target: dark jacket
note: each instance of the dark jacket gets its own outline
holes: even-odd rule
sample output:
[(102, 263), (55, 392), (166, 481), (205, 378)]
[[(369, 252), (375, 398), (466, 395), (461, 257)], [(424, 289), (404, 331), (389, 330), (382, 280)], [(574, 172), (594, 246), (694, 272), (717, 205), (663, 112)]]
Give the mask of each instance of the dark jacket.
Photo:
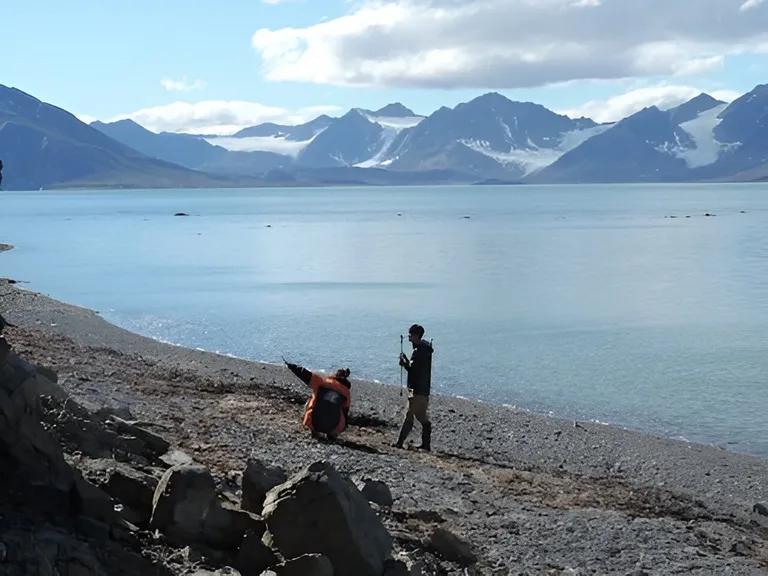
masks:
[(407, 385), (414, 395), (429, 396), (431, 391), (431, 373), (433, 349), (432, 345), (427, 340), (421, 340), (417, 347), (414, 348), (410, 360), (409, 365), (405, 367), (408, 373), (407, 380)]

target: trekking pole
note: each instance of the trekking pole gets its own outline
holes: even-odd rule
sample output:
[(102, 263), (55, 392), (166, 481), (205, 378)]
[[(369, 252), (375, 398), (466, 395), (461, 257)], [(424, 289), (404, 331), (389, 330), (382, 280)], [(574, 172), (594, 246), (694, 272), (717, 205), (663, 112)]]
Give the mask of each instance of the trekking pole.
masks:
[[(400, 395), (402, 398), (403, 394), (403, 367), (401, 363), (400, 365)], [(400, 338), (400, 342), (401, 346), (400, 348), (401, 352), (401, 356), (399, 360), (401, 360), (401, 359), (403, 352), (403, 336), (401, 333)]]

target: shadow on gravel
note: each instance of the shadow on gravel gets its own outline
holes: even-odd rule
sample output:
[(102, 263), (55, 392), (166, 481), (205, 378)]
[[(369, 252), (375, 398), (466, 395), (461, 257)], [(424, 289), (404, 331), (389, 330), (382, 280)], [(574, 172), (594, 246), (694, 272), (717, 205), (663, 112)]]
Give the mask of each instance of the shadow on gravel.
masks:
[(353, 414), (348, 417), (347, 421), (350, 426), (354, 426), (366, 428), (379, 428), (388, 427), (391, 425), (387, 421), (377, 417), (365, 414)]
[(382, 453), (375, 448), (367, 445), (349, 440), (340, 440), (336, 443), (340, 445), (340, 446), (354, 450), (356, 450), (370, 454), (376, 454), (378, 455)]

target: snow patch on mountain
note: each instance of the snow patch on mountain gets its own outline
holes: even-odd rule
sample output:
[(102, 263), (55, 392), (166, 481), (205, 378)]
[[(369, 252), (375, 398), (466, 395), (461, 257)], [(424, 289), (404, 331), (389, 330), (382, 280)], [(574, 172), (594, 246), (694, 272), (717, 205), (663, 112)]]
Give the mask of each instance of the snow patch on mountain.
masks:
[(714, 130), (721, 120), (718, 116), (729, 104), (722, 104), (701, 113), (693, 120), (680, 124), (680, 128), (689, 134), (694, 143), (694, 148), (679, 146), (669, 151), (674, 155), (684, 160), (690, 169), (708, 165), (717, 161), (721, 153), (732, 146), (728, 144), (723, 144), (717, 141), (714, 136)]
[(369, 114), (363, 114), (369, 121), (377, 124), (382, 127), (381, 137), (375, 152), (370, 158), (362, 162), (355, 164), (356, 167), (364, 168), (379, 167), (385, 167), (391, 164), (395, 159), (388, 156), (389, 149), (400, 132), (417, 126), (425, 118), (420, 116), (406, 116), (402, 117), (382, 116), (377, 116)]
[(393, 159), (388, 157), (387, 155), (392, 143), (401, 131), (401, 129), (387, 126), (382, 126), (383, 130), (381, 134), (381, 138), (377, 147), (377, 152), (369, 159), (354, 165), (361, 168), (383, 167), (392, 163)]
[(219, 146), (231, 151), (248, 152), (260, 151), (269, 152), (295, 157), (315, 139), (322, 131), (318, 131), (311, 139), (300, 141), (287, 140), (284, 136), (248, 137), (218, 137), (206, 138), (205, 140), (211, 144)]
[(366, 114), (365, 117), (370, 121), (378, 124), (384, 128), (392, 128), (399, 131), (407, 128), (411, 128), (417, 126), (425, 118), (420, 116), (395, 117), (383, 116), (377, 116)]
[(561, 134), (558, 144), (551, 148), (538, 146), (529, 139), (526, 148), (517, 149), (513, 148), (506, 152), (493, 149), (487, 141), (471, 139), (462, 139), (457, 141), (473, 150), (492, 158), (501, 164), (517, 166), (526, 176), (553, 163), (567, 152), (575, 148), (590, 138), (599, 134), (610, 128), (613, 124), (604, 124), (585, 129), (569, 131)]

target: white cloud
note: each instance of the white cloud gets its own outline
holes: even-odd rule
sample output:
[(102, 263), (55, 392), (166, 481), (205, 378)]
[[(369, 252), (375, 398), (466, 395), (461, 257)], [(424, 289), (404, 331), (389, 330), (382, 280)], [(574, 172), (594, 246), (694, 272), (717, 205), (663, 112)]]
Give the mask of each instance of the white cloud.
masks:
[(185, 76), (183, 79), (177, 80), (167, 78), (161, 79), (161, 84), (166, 91), (173, 92), (186, 92), (202, 90), (206, 87), (206, 82), (202, 80), (198, 79), (190, 81)]
[[(623, 94), (603, 100), (594, 100), (577, 107), (560, 111), (560, 113), (565, 114), (573, 118), (584, 116), (591, 118), (598, 122), (614, 122), (633, 114), (644, 108), (651, 106), (656, 106), (661, 109), (668, 109), (683, 103), (704, 92), (692, 86), (678, 85), (660, 85), (632, 90)], [(741, 95), (733, 91), (723, 90), (709, 93), (715, 98), (728, 102)]]
[(97, 120), (97, 118), (86, 114), (76, 114), (74, 115), (78, 118), (77, 119), (86, 124), (90, 124), (95, 121)]
[(739, 10), (743, 12), (757, 7), (762, 4), (765, 0), (747, 0), (740, 6)]
[(193, 103), (180, 101), (165, 105), (141, 109), (131, 113), (119, 115), (107, 120), (108, 122), (129, 118), (155, 132), (183, 132), (196, 134), (229, 135), (243, 128), (266, 122), (293, 125), (308, 121), (322, 114), (337, 114), (341, 109), (336, 106), (314, 106), (292, 110), (246, 101), (222, 101), (212, 100)]
[(742, 13), (748, 3), (752, 9), (763, 0), (748, 0), (743, 4), (730, 0), (697, 0), (695, 7), (681, 0), (645, 0), (641, 2), (614, 0), (378, 0), (351, 3), (348, 14), (304, 28), (258, 29), (252, 37), (252, 45), (261, 58), (264, 72), (270, 80), (349, 85), (458, 88), (521, 88), (579, 79), (610, 79), (667, 75), (695, 75), (722, 65), (728, 53), (756, 51), (758, 45), (768, 43), (768, 10), (753, 10), (747, 19)]

